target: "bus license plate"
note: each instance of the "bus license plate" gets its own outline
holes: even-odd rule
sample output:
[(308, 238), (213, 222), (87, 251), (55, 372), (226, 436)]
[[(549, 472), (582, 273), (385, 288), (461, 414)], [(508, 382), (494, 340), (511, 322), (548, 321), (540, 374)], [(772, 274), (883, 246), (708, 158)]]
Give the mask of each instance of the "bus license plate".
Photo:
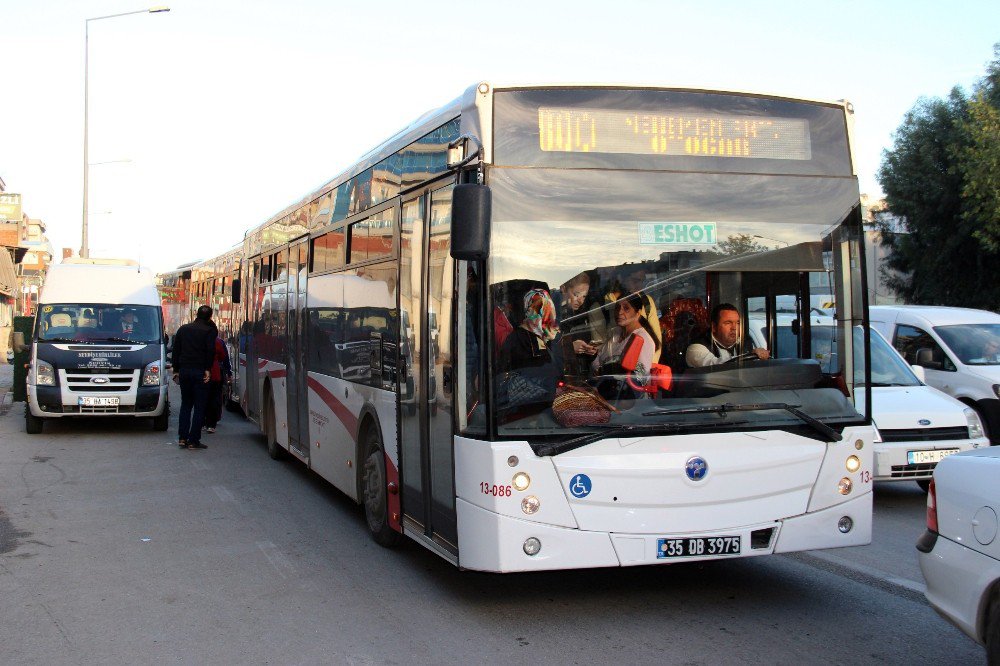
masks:
[(102, 397), (86, 396), (79, 398), (79, 406), (94, 407), (117, 406), (119, 405), (119, 397)]
[(741, 536), (719, 536), (715, 537), (673, 538), (657, 539), (657, 559), (680, 557), (697, 557), (735, 555), (741, 553)]
[(908, 451), (907, 456), (908, 464), (919, 464), (936, 463), (948, 456), (959, 452), (959, 449), (948, 449), (925, 451)]

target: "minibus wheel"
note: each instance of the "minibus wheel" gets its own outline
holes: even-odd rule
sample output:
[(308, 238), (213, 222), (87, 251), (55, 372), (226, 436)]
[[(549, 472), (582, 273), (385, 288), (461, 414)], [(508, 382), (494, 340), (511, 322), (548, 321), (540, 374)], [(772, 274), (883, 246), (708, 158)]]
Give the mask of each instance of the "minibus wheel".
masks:
[(25, 430), (27, 434), (40, 434), (43, 430), (43, 418), (35, 416), (31, 413), (30, 408), (26, 402), (25, 409)]

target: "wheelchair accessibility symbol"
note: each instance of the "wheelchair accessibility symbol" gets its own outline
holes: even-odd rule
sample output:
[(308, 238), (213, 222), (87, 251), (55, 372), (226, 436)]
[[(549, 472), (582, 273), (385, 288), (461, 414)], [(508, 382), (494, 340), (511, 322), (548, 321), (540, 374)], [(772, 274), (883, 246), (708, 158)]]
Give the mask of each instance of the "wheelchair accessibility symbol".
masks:
[(576, 474), (571, 480), (569, 484), (570, 493), (577, 498), (582, 498), (587, 496), (592, 490), (592, 483), (590, 478), (584, 474)]

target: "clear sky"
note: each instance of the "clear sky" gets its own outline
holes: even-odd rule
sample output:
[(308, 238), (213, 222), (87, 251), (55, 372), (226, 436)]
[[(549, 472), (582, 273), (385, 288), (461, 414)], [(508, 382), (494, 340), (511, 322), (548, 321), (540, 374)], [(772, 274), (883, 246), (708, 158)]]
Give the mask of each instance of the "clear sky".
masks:
[[(822, 99), (850, 99), (856, 106), (856, 148), (862, 193), (881, 195), (874, 172), (905, 112), (922, 96), (945, 96), (955, 84), (968, 89), (983, 73), (1000, 38), (1000, 1), (787, 1), (505, 0), (498, 2), (287, 0), (162, 0), (173, 11), (90, 21), (90, 255), (133, 257), (158, 270), (217, 254), (241, 240), (244, 232), (341, 172), (360, 156), (425, 111), (449, 101), (477, 81), (633, 83), (746, 90)], [(85, 19), (152, 7), (141, 0), (0, 0), (0, 175), (10, 192), (21, 192), (26, 214), (45, 220), (54, 248), (79, 248), (82, 213), (84, 40)]]

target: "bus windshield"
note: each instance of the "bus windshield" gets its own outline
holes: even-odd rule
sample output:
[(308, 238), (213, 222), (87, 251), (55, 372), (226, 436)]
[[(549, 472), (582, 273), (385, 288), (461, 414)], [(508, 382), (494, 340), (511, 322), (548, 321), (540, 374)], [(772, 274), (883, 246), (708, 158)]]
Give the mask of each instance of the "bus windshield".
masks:
[[(498, 103), (496, 108), (516, 107), (518, 119), (538, 117), (533, 143), (528, 121), (508, 123), (522, 131), (497, 149), (497, 159), (514, 167), (520, 159), (530, 168), (492, 168), (488, 180), (494, 196), (489, 283), (494, 366), (492, 400), (498, 435), (527, 438), (565, 435), (623, 425), (668, 431), (765, 428), (810, 429), (798, 415), (770, 405), (791, 405), (806, 415), (836, 427), (863, 422), (847, 387), (865, 381), (864, 352), (847, 333), (863, 320), (857, 182), (844, 176), (841, 146), (829, 109), (800, 104), (781, 108), (781, 118), (802, 118), (783, 154), (773, 145), (767, 158), (729, 157), (699, 162), (681, 147), (652, 151), (632, 139), (620, 137), (596, 159), (587, 149), (547, 151), (546, 125), (531, 109), (545, 106), (545, 99)], [(814, 358), (810, 343), (776, 357), (753, 353), (753, 348), (777, 349), (782, 316), (808, 329), (809, 315), (819, 312), (829, 320), (836, 346), (823, 360)], [(738, 342), (729, 348), (733, 361), (704, 366), (688, 352), (693, 344), (713, 349), (713, 308), (726, 303), (739, 315)], [(606, 109), (597, 121), (613, 125), (615, 110), (592, 99), (587, 103)], [(748, 323), (756, 317), (765, 323), (756, 341)], [(714, 407), (741, 404), (743, 411), (727, 413)], [(563, 109), (563, 120), (581, 117)], [(641, 94), (627, 104), (648, 103)], [(700, 171), (684, 172), (697, 162)], [(729, 113), (720, 104), (713, 113)]]
[(98, 343), (103, 342), (158, 343), (162, 338), (162, 322), (159, 308), (154, 306), (105, 304), (47, 304), (41, 306), (36, 333), (38, 341), (45, 342)]

